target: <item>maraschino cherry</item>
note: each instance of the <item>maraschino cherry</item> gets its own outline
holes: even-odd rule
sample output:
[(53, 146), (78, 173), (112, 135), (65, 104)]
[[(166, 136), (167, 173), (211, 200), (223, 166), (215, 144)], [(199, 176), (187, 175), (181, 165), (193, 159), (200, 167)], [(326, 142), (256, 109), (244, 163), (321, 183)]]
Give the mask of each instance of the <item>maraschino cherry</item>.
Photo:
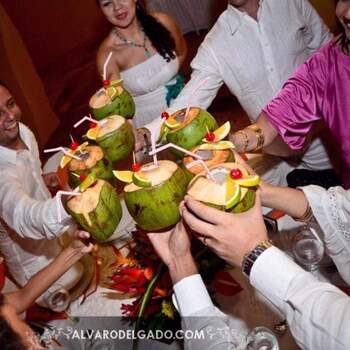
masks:
[(79, 143), (75, 141), (73, 141), (70, 146), (70, 148), (74, 151), (79, 147)]
[(80, 174), (79, 178), (80, 182), (83, 182), (86, 178), (87, 176), (83, 173), (81, 174)]
[(89, 124), (89, 128), (94, 128), (98, 126), (99, 125), (95, 122), (90, 122)]
[(108, 79), (104, 79), (106, 80), (103, 80), (103, 85), (104, 87), (108, 87), (110, 85), (110, 81)]
[(166, 112), (164, 111), (163, 113), (162, 111), (161, 118), (165, 120), (169, 119), (170, 115)]
[(243, 175), (240, 169), (236, 168), (235, 168), (231, 170), (230, 175), (232, 179), (239, 179), (243, 177)]
[(207, 132), (205, 137), (208, 142), (213, 142), (215, 139), (215, 134), (212, 132)]
[(132, 166), (132, 170), (133, 172), (137, 172), (141, 170), (141, 165), (138, 163), (134, 163)]

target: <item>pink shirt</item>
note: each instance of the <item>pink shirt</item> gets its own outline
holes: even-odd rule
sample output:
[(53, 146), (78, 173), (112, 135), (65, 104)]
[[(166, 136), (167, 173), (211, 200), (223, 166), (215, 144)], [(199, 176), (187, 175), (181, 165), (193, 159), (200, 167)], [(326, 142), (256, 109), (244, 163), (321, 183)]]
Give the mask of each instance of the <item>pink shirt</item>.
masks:
[(311, 128), (319, 120), (323, 120), (330, 130), (333, 140), (337, 144), (342, 162), (341, 175), (345, 188), (350, 188), (350, 58), (342, 52), (338, 45), (330, 43), (324, 46), (305, 63), (299, 67), (290, 79), (286, 83), (275, 99), (270, 102), (263, 110), (272, 124), (287, 144), (293, 149), (301, 149)]

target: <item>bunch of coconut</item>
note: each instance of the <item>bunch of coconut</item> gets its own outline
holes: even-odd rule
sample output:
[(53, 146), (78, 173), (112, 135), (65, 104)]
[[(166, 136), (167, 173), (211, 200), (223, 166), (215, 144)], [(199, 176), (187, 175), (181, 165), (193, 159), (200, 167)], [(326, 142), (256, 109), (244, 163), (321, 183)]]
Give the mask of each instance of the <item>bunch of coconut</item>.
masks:
[(61, 168), (68, 167), (68, 179), (70, 186), (74, 188), (80, 185), (86, 178), (89, 174), (93, 173), (98, 178), (108, 181), (113, 179), (112, 166), (109, 160), (104, 157), (104, 153), (100, 146), (90, 145), (86, 142), (80, 145), (74, 141), (70, 147), (69, 153), (79, 159), (74, 158), (67, 155), (63, 156), (60, 164)]
[[(208, 132), (217, 129), (217, 123), (213, 116), (208, 112), (197, 107), (191, 107), (189, 108), (182, 109), (170, 115), (164, 111), (162, 114), (162, 118), (164, 121), (161, 128), (160, 135), (160, 141), (167, 141), (183, 148), (189, 150), (201, 143), (202, 140)], [(182, 152), (174, 151), (175, 154), (182, 157), (183, 156)]]
[[(205, 136), (202, 140), (202, 144), (191, 149), (191, 153), (200, 157), (207, 167), (209, 168), (222, 163), (229, 162), (234, 162), (235, 158), (233, 152), (234, 146), (232, 142), (223, 140), (228, 136), (231, 127), (229, 122), (227, 122), (213, 132), (207, 132)], [(199, 162), (197, 158), (191, 155), (188, 155), (183, 158), (183, 167), (187, 175), (191, 180), (196, 175), (204, 171), (205, 170), (202, 162)]]
[(111, 237), (117, 228), (122, 216), (122, 209), (120, 201), (116, 191), (114, 187), (106, 181), (99, 179), (92, 173), (79, 186), (80, 195), (73, 197), (66, 202), (66, 209), (79, 225), (85, 230), (90, 233), (93, 238), (99, 241), (104, 241)]
[(183, 170), (174, 162), (167, 160), (159, 160), (157, 164), (152, 163), (141, 165), (137, 163), (133, 165), (133, 171), (113, 171), (116, 178), (128, 184), (124, 188), (124, 197), (126, 205), (130, 214), (141, 229), (148, 231), (157, 231), (172, 227), (180, 220), (179, 205), (186, 193), (188, 182)]
[(104, 80), (104, 87), (97, 91), (91, 98), (89, 104), (92, 113), (97, 120), (101, 120), (109, 116), (114, 115), (119, 115), (127, 119), (129, 119), (133, 117), (135, 113), (135, 105), (132, 97), (128, 91), (122, 86), (123, 80), (118, 80), (112, 81)]
[(241, 213), (246, 211), (253, 207), (255, 202), (255, 192), (260, 181), (259, 175), (251, 175), (245, 167), (237, 162), (219, 164), (211, 167), (209, 173), (203, 172), (195, 176), (189, 184), (187, 193), (195, 199), (205, 204), (227, 212), (237, 213)]
[(98, 123), (92, 123), (91, 127), (86, 134), (87, 138), (97, 143), (99, 147), (103, 150), (105, 157), (113, 163), (125, 158), (133, 151), (135, 140), (131, 124), (123, 117), (118, 115), (114, 115), (105, 118)]

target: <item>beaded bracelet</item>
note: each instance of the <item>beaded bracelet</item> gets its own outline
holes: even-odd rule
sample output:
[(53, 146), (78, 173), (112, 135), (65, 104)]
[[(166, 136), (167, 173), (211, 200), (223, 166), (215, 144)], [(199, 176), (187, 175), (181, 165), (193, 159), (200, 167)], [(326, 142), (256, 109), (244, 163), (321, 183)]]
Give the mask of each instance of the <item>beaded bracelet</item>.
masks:
[(246, 153), (249, 143), (249, 138), (247, 134), (244, 130), (240, 130), (235, 134), (242, 134), (244, 136), (245, 140), (244, 146), (242, 152), (240, 153)]

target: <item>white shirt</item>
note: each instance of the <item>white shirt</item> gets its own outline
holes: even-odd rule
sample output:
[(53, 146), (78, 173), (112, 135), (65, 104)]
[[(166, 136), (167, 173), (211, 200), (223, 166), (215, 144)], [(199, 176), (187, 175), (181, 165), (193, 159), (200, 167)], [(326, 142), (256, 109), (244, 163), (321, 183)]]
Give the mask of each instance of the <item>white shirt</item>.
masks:
[[(26, 126), (20, 123), (20, 135), (28, 149), (17, 151), (0, 146), (0, 250), (5, 257), (8, 266), (13, 277), (22, 285), (34, 274), (48, 264), (57, 255), (60, 250), (56, 237), (67, 230), (69, 226), (70, 217), (63, 208), (61, 202), (51, 196), (42, 178), (41, 166), (38, 148), (34, 135)], [(62, 222), (58, 221), (57, 205), (61, 212)]]
[[(252, 268), (250, 278), (251, 284), (285, 314), (292, 333), (298, 344), (303, 349), (316, 350), (337, 350), (350, 348), (350, 298), (334, 286), (328, 283), (318, 281), (310, 274), (297, 265), (279, 249), (273, 247), (268, 249), (257, 259)], [(326, 248), (343, 278), (348, 284), (350, 281), (350, 192), (338, 187), (326, 190), (316, 186), (309, 186), (302, 188), (312, 208), (315, 218), (323, 230)], [(184, 323), (186, 328), (223, 328), (228, 327), (227, 317), (214, 307), (200, 275), (193, 275), (182, 280), (173, 287), (180, 313), (185, 318)], [(213, 349), (223, 349), (233, 342), (232, 332), (227, 332), (227, 336), (212, 340)], [(188, 347), (194, 349), (200, 349), (202, 344), (194, 340), (189, 342)], [(196, 320), (191, 316), (201, 316)]]
[[(238, 10), (230, 5), (220, 17), (199, 48), (197, 54), (191, 64), (193, 72), (190, 80), (169, 109), (170, 113), (190, 105), (207, 109), (215, 97), (220, 87), (225, 83), (231, 92), (237, 98), (253, 123), (257, 119), (262, 109), (277, 93), (296, 68), (324, 44), (330, 40), (330, 33), (314, 9), (307, 0), (262, 0), (260, 5), (256, 21), (246, 13)], [(320, 140), (316, 139), (303, 157), (306, 166), (317, 170), (331, 167), (327, 154)], [(161, 123), (160, 117), (146, 127), (158, 136)], [(207, 83), (196, 89), (207, 78)]]

